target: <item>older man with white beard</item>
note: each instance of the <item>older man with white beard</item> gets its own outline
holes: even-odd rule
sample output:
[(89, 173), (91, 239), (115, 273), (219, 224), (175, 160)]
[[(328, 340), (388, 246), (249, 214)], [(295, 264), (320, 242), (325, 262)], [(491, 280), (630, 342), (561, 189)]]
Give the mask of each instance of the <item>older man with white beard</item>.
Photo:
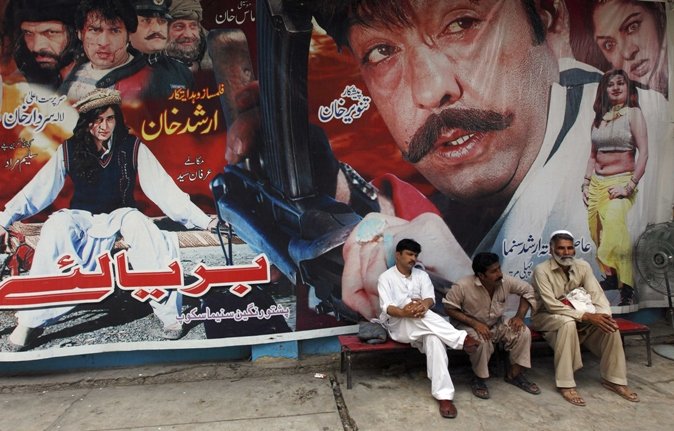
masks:
[(168, 12), (172, 18), (169, 22), (168, 33), (168, 41), (165, 50), (166, 55), (186, 63), (194, 73), (200, 69), (208, 69), (213, 67), (203, 63), (210, 63), (210, 59), (206, 54), (205, 32), (201, 26), (201, 22), (203, 15), (203, 11), (199, 0), (174, 0)]
[[(541, 332), (554, 351), (555, 375), (556, 386), (566, 401), (577, 406), (585, 406), (585, 401), (577, 392), (573, 373), (583, 367), (580, 346), (584, 346), (600, 358), (600, 371), (602, 385), (629, 401), (638, 402), (639, 398), (627, 385), (625, 356), (621, 339), (617, 324), (611, 317), (610, 304), (593, 273), (589, 264), (584, 260), (575, 258), (574, 238), (571, 233), (565, 230), (559, 230), (552, 233), (550, 241), (551, 258), (535, 267), (532, 282), (534, 288), (537, 305), (532, 314), (532, 322), (535, 329)], [(585, 297), (585, 307), (580, 307), (577, 303), (569, 301), (569, 295), (573, 291), (578, 299)]]

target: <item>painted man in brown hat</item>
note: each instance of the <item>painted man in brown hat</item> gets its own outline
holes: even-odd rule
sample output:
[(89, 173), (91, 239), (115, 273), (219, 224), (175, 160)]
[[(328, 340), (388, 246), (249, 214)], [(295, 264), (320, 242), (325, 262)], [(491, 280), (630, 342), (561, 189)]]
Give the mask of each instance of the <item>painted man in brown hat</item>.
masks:
[(168, 38), (168, 42), (166, 48), (166, 52), (169, 56), (180, 60), (190, 65), (190, 69), (194, 72), (200, 69), (210, 69), (210, 59), (206, 54), (206, 42), (205, 31), (200, 24), (203, 17), (203, 11), (199, 0), (174, 0), (169, 10), (169, 12), (172, 18), (169, 23)]

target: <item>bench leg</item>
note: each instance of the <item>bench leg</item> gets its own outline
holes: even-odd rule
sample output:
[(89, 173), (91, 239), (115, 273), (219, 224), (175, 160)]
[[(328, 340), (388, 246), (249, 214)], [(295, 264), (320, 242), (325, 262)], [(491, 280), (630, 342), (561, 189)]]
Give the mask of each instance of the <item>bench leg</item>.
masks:
[(342, 348), (340, 356), (340, 372), (343, 373), (344, 373), (345, 369), (345, 352)]
[(647, 354), (647, 366), (650, 367), (652, 366), (652, 358), (650, 334), (650, 331), (645, 334), (645, 335)]
[(352, 389), (352, 363), (351, 352), (347, 351), (345, 355), (346, 357), (346, 362), (347, 382), (347, 389)]

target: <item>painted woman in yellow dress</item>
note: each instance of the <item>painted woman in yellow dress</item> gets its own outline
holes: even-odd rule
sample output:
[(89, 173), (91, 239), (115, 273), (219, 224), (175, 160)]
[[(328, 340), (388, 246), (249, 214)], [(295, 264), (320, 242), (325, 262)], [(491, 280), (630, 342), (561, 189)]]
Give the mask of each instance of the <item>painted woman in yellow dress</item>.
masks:
[(638, 183), (644, 174), (648, 157), (648, 141), (645, 120), (638, 102), (638, 95), (634, 84), (623, 70), (614, 70), (606, 73), (600, 82), (594, 105), (595, 116), (591, 132), (592, 147), (582, 187), (583, 199), (588, 209), (588, 221), (591, 235), (596, 247), (596, 257), (605, 278), (601, 283), (604, 290), (620, 289), (620, 306), (634, 304), (634, 285), (632, 259), (632, 244), (627, 227), (626, 219), (636, 197)]

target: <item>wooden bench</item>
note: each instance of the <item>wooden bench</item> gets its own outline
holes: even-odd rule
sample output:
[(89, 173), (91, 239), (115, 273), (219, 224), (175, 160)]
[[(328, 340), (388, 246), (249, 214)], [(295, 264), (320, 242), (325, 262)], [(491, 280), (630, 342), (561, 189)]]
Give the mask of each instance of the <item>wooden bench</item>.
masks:
[[(347, 389), (352, 389), (352, 354), (359, 353), (391, 351), (399, 351), (412, 349), (410, 344), (397, 342), (390, 339), (383, 343), (375, 344), (371, 344), (361, 341), (357, 335), (340, 335), (338, 338), (341, 348), (340, 359), (340, 370), (343, 374), (346, 370), (347, 380)], [(652, 366), (650, 332), (650, 328), (646, 325), (635, 322), (622, 318), (614, 318), (618, 325), (621, 337), (624, 344), (624, 338), (628, 336), (639, 336), (646, 341), (647, 366)], [(497, 361), (503, 365), (501, 368), (505, 369), (507, 361), (507, 357), (506, 353), (497, 348), (495, 352)], [(532, 342), (540, 342), (545, 341), (541, 333), (534, 330), (529, 326), (532, 338)]]
[[(614, 319), (618, 325), (621, 337), (624, 345), (624, 338), (628, 336), (640, 336), (646, 343), (647, 365), (648, 367), (652, 366), (651, 348), (650, 329), (647, 325), (635, 322), (622, 318), (616, 317)], [(532, 342), (545, 341), (541, 333), (533, 329), (529, 326), (532, 338)]]

